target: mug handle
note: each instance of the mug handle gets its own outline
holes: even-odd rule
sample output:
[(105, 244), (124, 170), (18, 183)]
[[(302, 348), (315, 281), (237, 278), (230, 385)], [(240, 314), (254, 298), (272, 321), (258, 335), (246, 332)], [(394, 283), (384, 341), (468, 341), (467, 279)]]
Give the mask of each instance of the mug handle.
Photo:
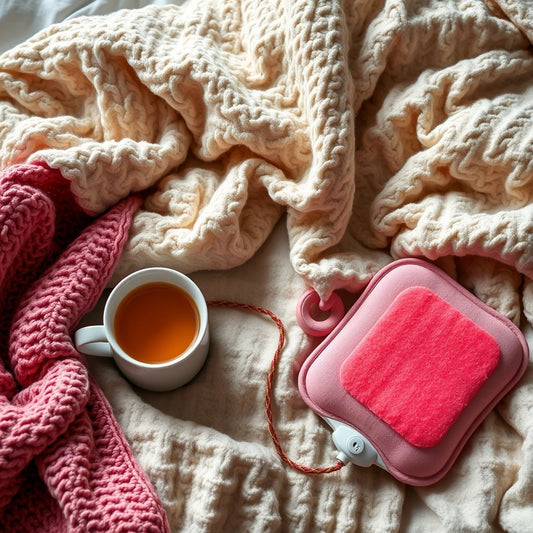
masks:
[(113, 357), (113, 352), (111, 347), (107, 340), (104, 326), (100, 325), (89, 326), (78, 329), (75, 333), (74, 342), (77, 350), (86, 355), (89, 355), (103, 357)]

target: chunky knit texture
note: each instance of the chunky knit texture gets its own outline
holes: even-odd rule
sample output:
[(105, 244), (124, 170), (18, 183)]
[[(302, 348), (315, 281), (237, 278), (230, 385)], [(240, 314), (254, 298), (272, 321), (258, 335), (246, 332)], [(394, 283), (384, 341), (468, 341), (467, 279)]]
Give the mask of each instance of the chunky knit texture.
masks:
[[(209, 299), (229, 299), (272, 308), (285, 322), (288, 334), (275, 390), (277, 429), (292, 458), (314, 467), (335, 462), (328, 432), (297, 396), (293, 365), (312, 348), (294, 321), (295, 301), (310, 284), (325, 297), (336, 287), (357, 291), (392, 257), (419, 255), (431, 259), (478, 296), (518, 324), (533, 323), (533, 144), (532, 140), (533, 14), (529, 0), (192, 0), (182, 7), (158, 6), (56, 24), (0, 57), (0, 167), (44, 160), (66, 178), (79, 204), (88, 212), (101, 213), (135, 191), (143, 191), (144, 203), (134, 216), (129, 235), (111, 283), (141, 266), (167, 265), (193, 274)], [(273, 450), (262, 410), (264, 379), (277, 338), (270, 325), (237, 312), (214, 310), (210, 314), (213, 336), (209, 358), (198, 378), (180, 390), (158, 396), (133, 389), (106, 359), (90, 363), (139, 461), (154, 484), (174, 531), (343, 531), (522, 532), (531, 527), (533, 474), (533, 376), (530, 369), (520, 386), (487, 418), (445, 480), (432, 489), (406, 489), (378, 469), (345, 468), (336, 474), (310, 479), (282, 468)], [(15, 382), (7, 376), (2, 383), (12, 396)]]
[[(4, 296), (2, 310), (2, 365), (0, 369), (0, 462), (3, 470), (0, 479), (0, 530), (5, 531), (122, 531), (159, 533), (166, 529), (165, 515), (151, 486), (137, 466), (107, 401), (98, 386), (89, 376), (85, 362), (73, 346), (70, 335), (81, 316), (94, 306), (112, 272), (126, 239), (132, 215), (139, 205), (139, 199), (126, 199), (84, 229), (77, 223), (88, 219), (75, 204), (59, 172), (42, 165), (14, 166), (0, 177), (0, 226), (2, 230), (0, 284)], [(82, 232), (58, 257), (58, 248), (73, 231)], [(55, 194), (43, 192), (51, 187)]]
[(270, 232), (283, 210), (287, 211), (292, 261), (297, 272), (324, 295), (336, 287), (358, 288), (389, 259), (383, 250), (389, 249), (396, 256), (421, 255), (431, 258), (468, 254), (495, 258), (531, 277), (532, 198), (531, 87), (533, 60), (530, 51), (532, 13), (530, 3), (414, 0), (308, 2), (276, 0), (261, 2), (199, 0), (183, 6), (152, 6), (99, 18), (82, 18), (46, 30), (3, 56), (0, 69), (1, 166), (41, 158), (68, 177), (81, 206), (98, 213), (131, 192), (157, 185), (136, 217), (117, 277), (143, 264), (173, 265), (184, 271), (235, 266), (252, 256)]

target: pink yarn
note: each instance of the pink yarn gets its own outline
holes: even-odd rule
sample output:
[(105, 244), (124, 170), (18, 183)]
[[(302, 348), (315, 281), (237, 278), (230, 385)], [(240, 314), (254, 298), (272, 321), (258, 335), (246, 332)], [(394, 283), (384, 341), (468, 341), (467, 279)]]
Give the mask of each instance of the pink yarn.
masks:
[[(139, 199), (128, 198), (81, 230), (89, 219), (76, 205), (60, 172), (43, 165), (20, 165), (9, 169), (0, 177), (0, 345), (2, 360), (0, 367), (0, 531), (147, 532), (161, 533), (169, 530), (165, 513), (151, 485), (136, 463), (103, 393), (89, 375), (85, 361), (72, 345), (71, 332), (85, 312), (93, 307), (106, 285), (125, 243), (132, 216), (139, 205)], [(65, 243), (77, 232), (77, 236), (65, 249)]]

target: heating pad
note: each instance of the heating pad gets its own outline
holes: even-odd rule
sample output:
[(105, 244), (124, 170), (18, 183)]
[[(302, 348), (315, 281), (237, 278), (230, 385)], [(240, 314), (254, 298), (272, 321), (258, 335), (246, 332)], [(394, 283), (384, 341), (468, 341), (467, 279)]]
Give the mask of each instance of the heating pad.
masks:
[(334, 428), (333, 438), (343, 462), (351, 461), (362, 466), (379, 465), (401, 481), (414, 485), (428, 485), (441, 479), (450, 468), (471, 434), (500, 399), (517, 383), (527, 367), (528, 349), (522, 333), (513, 323), (486, 305), (432, 264), (416, 259), (404, 259), (392, 263), (379, 272), (344, 318), (307, 359), (299, 372), (299, 389), (306, 403)]

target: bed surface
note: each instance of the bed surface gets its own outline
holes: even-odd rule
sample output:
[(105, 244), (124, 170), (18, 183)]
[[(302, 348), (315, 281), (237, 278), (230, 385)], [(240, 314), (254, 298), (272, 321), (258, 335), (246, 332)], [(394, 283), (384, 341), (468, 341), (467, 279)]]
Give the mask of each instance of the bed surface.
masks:
[[(132, 196), (141, 196), (103, 295), (77, 325), (98, 323), (108, 289), (129, 273), (144, 266), (167, 265), (189, 274), (209, 300), (227, 300), (269, 308), (282, 319), (287, 334), (274, 387), (274, 420), (281, 441), (290, 458), (310, 466), (330, 466), (336, 455), (327, 427), (304, 405), (296, 386), (296, 370), (317, 343), (296, 324), (297, 299), (311, 286), (325, 299), (335, 290), (351, 303), (380, 268), (397, 257), (426, 257), (522, 329), (531, 347), (533, 340), (533, 15), (529, 2), (483, 1), (225, 2), (202, 0), (186, 2), (101, 2), (3, 3), (0, 19), (0, 168), (4, 174), (21, 163), (49, 169), (67, 181), (76, 204), (97, 220)], [(377, 467), (365, 469), (350, 465), (335, 473), (315, 476), (298, 473), (279, 460), (270, 437), (263, 405), (266, 378), (278, 340), (278, 330), (270, 320), (242, 309), (210, 309), (211, 349), (205, 366), (193, 382), (175, 391), (155, 394), (129, 385), (111, 361), (89, 357), (89, 369), (106, 398), (138, 466), (156, 491), (171, 531), (517, 532), (530, 531), (533, 518), (533, 376), (530, 365), (520, 383), (481, 424), (446, 477), (434, 486), (413, 488), (398, 482)]]

